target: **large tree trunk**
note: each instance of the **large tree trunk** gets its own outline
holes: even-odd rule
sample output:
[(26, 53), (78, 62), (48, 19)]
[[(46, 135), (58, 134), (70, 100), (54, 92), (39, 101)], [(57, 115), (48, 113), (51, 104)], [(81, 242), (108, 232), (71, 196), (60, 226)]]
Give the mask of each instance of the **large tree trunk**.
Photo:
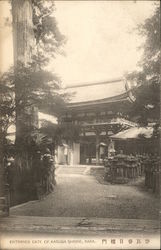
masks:
[(23, 109), (19, 109), (18, 104), (18, 100), (20, 99), (21, 93), (17, 85), (16, 76), (18, 67), (21, 62), (25, 67), (32, 61), (32, 57), (33, 51), (35, 47), (35, 41), (33, 29), (32, 14), (32, 4), (31, 0), (12, 0), (12, 6), (13, 28), (13, 39), (14, 55), (15, 77), (15, 90), (16, 112), (16, 147), (15, 170), (15, 174), (13, 182), (14, 184), (14, 197), (11, 199), (14, 200), (14, 204), (23, 202), (24, 201), (32, 199), (31, 195), (32, 191), (32, 155), (30, 151), (23, 145), (24, 137), (24, 131), (32, 131), (33, 127), (37, 127), (38, 123), (38, 113), (37, 108), (32, 105)]
[[(3, 135), (2, 128), (1, 113), (0, 115), (0, 216), (1, 216), (5, 215), (6, 199), (5, 189), (4, 172), (4, 163), (3, 159), (4, 161), (3, 146)], [(0, 93), (0, 98), (2, 98), (2, 96)]]
[(31, 61), (31, 58), (35, 43), (33, 28), (32, 15), (32, 4), (31, 0), (12, 0), (12, 7), (13, 25), (13, 29), (14, 49), (14, 63), (15, 67), (17, 66), (18, 62), (21, 62), (26, 65)]

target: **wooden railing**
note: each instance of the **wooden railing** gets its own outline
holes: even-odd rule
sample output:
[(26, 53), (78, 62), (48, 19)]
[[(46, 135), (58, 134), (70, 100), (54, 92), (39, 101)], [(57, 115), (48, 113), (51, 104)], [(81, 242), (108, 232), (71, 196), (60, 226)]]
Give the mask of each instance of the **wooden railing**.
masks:
[(144, 164), (145, 172), (145, 186), (150, 189), (152, 189), (153, 192), (158, 193), (159, 193), (160, 189), (159, 180), (160, 175), (159, 166), (159, 160), (157, 159), (149, 159), (142, 164)]
[(158, 195), (160, 190), (159, 179), (160, 175), (159, 166), (159, 160), (156, 156), (154, 157), (136, 156), (138, 157), (123, 155), (117, 155), (112, 159), (108, 159), (108, 160), (104, 162), (105, 168), (105, 178), (107, 181), (114, 182), (119, 183), (117, 182), (124, 183), (128, 182), (130, 179), (134, 179), (143, 176), (145, 176), (145, 186), (149, 189), (151, 189), (154, 193), (158, 193)]

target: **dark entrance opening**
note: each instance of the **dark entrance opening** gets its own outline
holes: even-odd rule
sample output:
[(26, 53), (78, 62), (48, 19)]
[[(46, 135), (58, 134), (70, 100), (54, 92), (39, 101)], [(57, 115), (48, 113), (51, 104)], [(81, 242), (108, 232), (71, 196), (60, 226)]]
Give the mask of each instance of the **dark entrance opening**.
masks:
[(96, 158), (96, 147), (95, 143), (86, 143), (88, 142), (84, 143), (86, 142), (80, 144), (80, 164), (85, 164), (85, 165), (89, 164), (90, 165), (95, 164)]

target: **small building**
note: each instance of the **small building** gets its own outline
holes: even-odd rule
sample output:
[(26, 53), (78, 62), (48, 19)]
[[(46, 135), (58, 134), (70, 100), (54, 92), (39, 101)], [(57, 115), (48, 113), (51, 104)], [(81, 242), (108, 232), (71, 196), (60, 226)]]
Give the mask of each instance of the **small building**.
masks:
[(64, 141), (61, 146), (58, 147), (57, 154), (57, 160), (59, 164), (67, 164), (71, 165), (84, 164), (82, 165), (90, 164), (94, 164), (98, 165), (102, 162), (104, 155), (108, 153), (108, 149), (112, 149), (114, 153), (114, 143), (111, 138), (111, 135), (115, 134), (124, 129), (135, 127), (135, 123), (128, 120), (128, 117), (123, 116), (122, 113), (126, 114), (132, 103), (134, 97), (133, 94), (133, 88), (128, 82), (121, 78), (117, 79), (114, 79), (101, 82), (72, 85), (66, 88), (66, 92), (70, 94), (70, 96), (67, 107), (62, 115), (58, 120), (59, 124), (70, 124), (80, 126), (79, 137), (78, 141)]
[(118, 151), (123, 150), (124, 153), (128, 155), (133, 154), (159, 154), (159, 138), (154, 136), (154, 127), (150, 126), (144, 127), (138, 127), (140, 126), (136, 127), (130, 128), (129, 129), (122, 131), (116, 134), (111, 136), (111, 137), (115, 142), (117, 152)]

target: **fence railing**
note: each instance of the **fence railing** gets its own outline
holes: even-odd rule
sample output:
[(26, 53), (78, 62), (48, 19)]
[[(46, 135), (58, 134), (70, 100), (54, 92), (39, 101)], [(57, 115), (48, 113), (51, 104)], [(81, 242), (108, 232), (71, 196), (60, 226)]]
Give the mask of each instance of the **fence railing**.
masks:
[(127, 183), (130, 179), (134, 179), (143, 176), (145, 176), (145, 186), (150, 189), (154, 192), (159, 194), (160, 188), (159, 182), (160, 176), (159, 166), (160, 162), (157, 157), (153, 158), (154, 157), (137, 156), (137, 157), (125, 155), (116, 155), (113, 159), (109, 159), (104, 162), (105, 170), (105, 178), (107, 181), (114, 182)]
[(153, 192), (158, 193), (159, 193), (160, 189), (159, 181), (160, 177), (159, 165), (159, 161), (155, 160), (149, 160), (145, 162), (144, 161), (145, 175), (145, 186), (148, 188), (153, 190)]

